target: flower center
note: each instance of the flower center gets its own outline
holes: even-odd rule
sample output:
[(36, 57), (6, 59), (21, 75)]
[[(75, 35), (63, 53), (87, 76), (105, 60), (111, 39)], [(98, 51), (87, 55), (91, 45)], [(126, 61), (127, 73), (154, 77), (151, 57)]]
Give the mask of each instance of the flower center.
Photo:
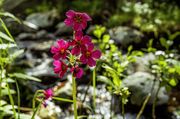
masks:
[(63, 63), (62, 68), (63, 71), (66, 70), (66, 67)]
[(86, 53), (87, 58), (88, 57), (92, 54), (88, 51)]
[(81, 40), (78, 40), (77, 43), (79, 45), (81, 45)]
[(81, 15), (77, 15), (74, 17), (74, 21), (77, 23), (81, 23), (82, 21), (82, 16)]
[(61, 49), (60, 52), (62, 54), (64, 54), (65, 50), (63, 49)]

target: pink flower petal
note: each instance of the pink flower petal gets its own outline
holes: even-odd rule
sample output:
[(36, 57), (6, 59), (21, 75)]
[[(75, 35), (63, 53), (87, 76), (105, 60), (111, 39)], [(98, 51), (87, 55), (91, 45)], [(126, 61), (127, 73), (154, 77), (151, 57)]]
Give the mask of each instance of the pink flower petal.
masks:
[(87, 21), (83, 21), (81, 24), (81, 29), (85, 29), (87, 26)]
[(92, 57), (96, 59), (99, 59), (101, 57), (101, 53), (100, 50), (96, 50), (92, 52)]
[(71, 51), (72, 54), (75, 55), (79, 55), (80, 53), (80, 47), (79, 46), (75, 46)]
[(76, 72), (76, 77), (79, 78), (81, 78), (83, 74), (84, 73), (82, 68), (79, 68), (77, 74)]
[(75, 34), (75, 39), (79, 40), (82, 39), (83, 33), (82, 31), (76, 31)]
[(53, 63), (54, 67), (55, 65), (54, 71), (56, 74), (59, 73), (60, 69), (61, 71), (61, 62), (57, 60), (56, 59)]
[(55, 54), (55, 53), (59, 51), (57, 47), (52, 46), (51, 49), (51, 53)]
[(91, 67), (95, 66), (96, 65), (96, 61), (92, 58), (90, 58), (92, 57), (88, 58), (88, 60), (87, 64)]
[(89, 43), (87, 47), (89, 48), (86, 48), (90, 51), (92, 51), (94, 48), (94, 44), (93, 43)]
[(82, 43), (85, 44), (90, 44), (91, 42), (91, 37), (87, 35), (85, 35), (82, 40)]
[(88, 63), (87, 62), (87, 60), (85, 56), (85, 55), (83, 55), (80, 57), (80, 61), (84, 64)]
[(68, 18), (64, 20), (65, 25), (67, 26), (71, 26), (73, 23), (74, 22), (70, 19)]
[(50, 98), (52, 98), (53, 94), (53, 93), (52, 89), (48, 89), (44, 91), (44, 95), (46, 100)]
[(75, 68), (73, 66), (70, 70), (70, 72), (73, 72)]
[(88, 14), (84, 13), (83, 14), (83, 18), (87, 21), (91, 21), (92, 20), (90, 16)]
[(58, 60), (60, 59), (61, 55), (58, 53), (56, 53), (53, 57), (53, 59)]
[(74, 10), (70, 10), (66, 12), (66, 16), (69, 18), (73, 18), (76, 12)]
[(82, 54), (86, 53), (87, 49), (85, 45), (81, 45), (80, 47), (81, 51), (81, 53), (84, 53)]
[(76, 31), (81, 31), (82, 29), (81, 24), (75, 23), (74, 24), (73, 29)]
[(66, 42), (62, 39), (59, 39), (57, 42), (57, 44), (60, 49), (65, 47), (66, 46)]
[(61, 66), (61, 62), (58, 60), (54, 60), (53, 65), (54, 66), (58, 67)]

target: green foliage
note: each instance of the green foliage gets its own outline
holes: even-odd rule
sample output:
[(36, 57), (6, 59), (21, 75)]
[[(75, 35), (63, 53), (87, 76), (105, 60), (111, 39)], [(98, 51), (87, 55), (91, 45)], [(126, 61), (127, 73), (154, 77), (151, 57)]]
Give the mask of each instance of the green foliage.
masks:
[(27, 8), (25, 11), (26, 14), (30, 14), (36, 12), (46, 12), (52, 10), (53, 8), (52, 2), (47, 0), (42, 0), (44, 1), (39, 3), (41, 4), (36, 5), (31, 8)]
[[(17, 93), (18, 97), (18, 106), (16, 106), (13, 97), (13, 95), (16, 94), (16, 90), (13, 88), (12, 87), (16, 81), (16, 79), (25, 79), (29, 80), (40, 81), (40, 80), (34, 77), (24, 74), (17, 72), (10, 73), (9, 69), (6, 67), (9, 67), (13, 62), (16, 58), (24, 52), (24, 50), (19, 50), (14, 39), (6, 26), (6, 25), (2, 19), (1, 20), (1, 16), (8, 17), (10, 17), (19, 22), (21, 22), (15, 16), (9, 13), (2, 13), (1, 11), (0, 16), (0, 23), (2, 31), (0, 31), (0, 102), (3, 102), (1, 103), (0, 104), (0, 118), (2, 118), (5, 116), (14, 116), (15, 119), (20, 116), (25, 118), (26, 117), (31, 118), (24, 114), (18, 113), (16, 113), (16, 109), (20, 110), (20, 95), (21, 94)], [(7, 103), (9, 102), (3, 101), (8, 99), (9, 96), (9, 98), (10, 104)], [(17, 92), (19, 92), (18, 84), (16, 82), (16, 86), (18, 90)]]
[(140, 2), (132, 2), (125, 0), (118, 0), (117, 3), (117, 7), (115, 12), (110, 17), (107, 21), (106, 25), (109, 27), (114, 27), (118, 25), (123, 25), (127, 24), (129, 26), (134, 26), (140, 29), (141, 31), (146, 32), (154, 32), (155, 35), (158, 35), (160, 31), (161, 32), (165, 32), (169, 30), (170, 29), (178, 29), (180, 18), (180, 10), (177, 5), (172, 2), (172, 4), (168, 4), (167, 2), (159, 2), (152, 0)]
[(179, 70), (180, 68), (180, 63), (173, 54), (169, 54), (169, 55), (164, 53), (163, 51), (158, 51), (156, 52), (157, 58), (158, 59), (153, 60), (151, 63), (151, 65), (152, 73), (159, 79), (163, 86), (167, 87), (168, 89), (170, 85), (172, 87), (173, 87), (177, 85), (179, 81), (178, 77), (180, 76)]
[(75, 0), (77, 1), (73, 1), (71, 2), (71, 6), (74, 10), (83, 11), (89, 13), (91, 15), (95, 15), (101, 13), (102, 9), (103, 9), (103, 5), (104, 1), (102, 0), (93, 0), (91, 1), (87, 0), (81, 1), (83, 0)]
[(133, 62), (135, 62), (135, 57), (140, 56), (141, 56), (144, 54), (140, 51), (132, 51), (133, 47), (131, 46), (128, 47), (128, 50), (127, 55), (123, 55), (122, 53), (110, 38), (109, 34), (106, 34), (106, 28), (101, 26), (96, 26), (96, 28), (93, 33), (97, 38), (98, 39), (93, 39), (94, 42), (98, 43), (99, 46), (103, 54), (102, 68), (105, 70), (101, 76), (98, 76), (98, 80), (107, 84), (107, 86), (110, 92), (121, 96), (123, 104), (125, 104), (127, 103), (127, 99), (130, 93), (127, 87), (122, 87), (121, 82), (122, 84), (122, 81), (126, 75), (126, 71), (129, 64)]

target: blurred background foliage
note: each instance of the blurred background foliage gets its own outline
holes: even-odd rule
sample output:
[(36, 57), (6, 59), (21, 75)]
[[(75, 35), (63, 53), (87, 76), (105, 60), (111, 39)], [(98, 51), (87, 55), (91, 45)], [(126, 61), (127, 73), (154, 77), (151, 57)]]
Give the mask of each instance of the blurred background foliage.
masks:
[[(13, 94), (18, 93), (14, 90), (16, 89), (15, 81), (18, 82), (20, 90), (25, 90), (21, 92), (21, 106), (26, 107), (30, 107), (32, 98), (36, 90), (41, 89), (46, 89), (52, 87), (57, 91), (55, 95), (62, 97), (71, 98), (71, 85), (66, 78), (60, 79), (53, 73), (52, 62), (52, 56), (49, 50), (51, 46), (58, 38), (72, 39), (72, 30), (64, 25), (63, 20), (66, 18), (65, 13), (70, 9), (81, 12), (86, 12), (93, 18), (85, 32), (92, 36), (93, 41), (96, 45), (102, 51), (103, 55), (97, 66), (97, 98), (100, 100), (97, 104), (97, 108), (104, 111), (95, 110), (101, 115), (105, 116), (109, 114), (113, 117), (120, 112), (119, 104), (127, 104), (127, 113), (129, 110), (132, 114), (138, 112), (133, 110), (140, 109), (139, 105), (142, 104), (151, 89), (150, 84), (157, 83), (154, 87), (155, 91), (151, 91), (151, 98), (147, 105), (152, 105), (155, 98), (158, 97), (157, 107), (160, 107), (157, 114), (161, 119), (169, 118), (169, 112), (179, 117), (180, 98), (179, 93), (180, 87), (179, 83), (180, 57), (179, 55), (180, 51), (180, 0), (0, 0), (0, 16), (10, 32), (8, 35), (1, 22), (0, 29), (0, 51), (0, 59), (7, 58), (17, 50), (20, 51), (18, 57), (7, 59), (9, 62), (6, 67), (1, 67), (1, 75), (3, 70), (10, 79), (8, 83), (13, 91), (12, 96), (18, 98)], [(82, 107), (79, 109), (81, 114), (89, 115), (93, 114), (91, 107), (91, 99), (92, 95), (91, 88), (91, 80), (90, 70), (85, 69), (85, 75), (82, 79), (77, 81), (79, 93), (78, 98), (82, 100)], [(51, 113), (54, 117), (65, 118), (72, 110), (68, 108), (69, 104), (65, 104), (57, 102), (52, 102), (51, 107), (41, 110), (39, 114), (41, 118), (51, 118), (48, 112), (53, 109), (55, 111)], [(7, 99), (7, 102), (2, 102), (5, 106), (10, 104), (6, 90), (6, 96), (3, 101)], [(1, 111), (4, 116), (13, 114), (13, 108), (8, 108), (11, 114)], [(148, 108), (144, 115), (151, 118)], [(20, 112), (31, 113), (28, 108)], [(168, 109), (162, 112), (164, 104)], [(158, 87), (160, 94), (155, 97)], [(39, 77), (42, 82), (36, 82), (40, 80), (31, 76)], [(30, 79), (21, 81), (18, 79)], [(15, 101), (15, 107), (19, 104)], [(122, 99), (119, 101), (119, 96)], [(11, 41), (13, 38), (13, 44)], [(12, 14), (16, 16), (15, 18)], [(106, 107), (111, 107), (110, 109)]]

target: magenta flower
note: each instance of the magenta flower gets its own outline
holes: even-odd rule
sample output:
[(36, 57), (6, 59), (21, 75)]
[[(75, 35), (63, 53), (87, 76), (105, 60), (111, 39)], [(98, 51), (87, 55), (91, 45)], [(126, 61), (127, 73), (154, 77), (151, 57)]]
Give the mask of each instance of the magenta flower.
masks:
[(98, 50), (93, 51), (94, 47), (94, 44), (90, 44), (90, 46), (89, 44), (85, 50), (83, 50), (82, 56), (81, 54), (80, 60), (83, 64), (87, 64), (91, 67), (95, 66), (96, 64), (96, 63), (95, 59), (99, 59), (101, 56), (101, 52)]
[(54, 67), (55, 65), (54, 72), (54, 73), (59, 74), (59, 77), (62, 78), (66, 72), (68, 68), (68, 67), (63, 61), (55, 60), (53, 63)]
[(82, 50), (86, 48), (86, 44), (87, 45), (91, 44), (91, 37), (87, 35), (83, 36), (83, 33), (79, 31), (80, 32), (76, 32), (75, 35), (75, 39), (70, 43), (73, 47), (74, 46), (71, 51), (72, 54), (78, 56), (82, 51)]
[(45, 99), (46, 100), (51, 99), (53, 95), (53, 93), (52, 89), (48, 89), (43, 92)]
[(90, 16), (85, 13), (76, 12), (72, 10), (70, 10), (66, 12), (66, 15), (67, 17), (64, 22), (67, 26), (72, 26), (75, 31), (80, 31), (86, 28), (87, 24), (88, 23), (86, 22), (91, 20)]
[(66, 40), (61, 39), (59, 40), (58, 40), (56, 44), (58, 46), (52, 46), (51, 49), (51, 53), (55, 55), (52, 57), (56, 60), (61, 59), (59, 58), (65, 59), (68, 53), (67, 52), (69, 46), (68, 42), (64, 41)]
[(78, 66), (74, 66), (76, 67), (72, 67), (70, 71), (72, 72), (74, 77), (79, 78), (81, 78), (84, 72), (83, 73), (83, 69)]

